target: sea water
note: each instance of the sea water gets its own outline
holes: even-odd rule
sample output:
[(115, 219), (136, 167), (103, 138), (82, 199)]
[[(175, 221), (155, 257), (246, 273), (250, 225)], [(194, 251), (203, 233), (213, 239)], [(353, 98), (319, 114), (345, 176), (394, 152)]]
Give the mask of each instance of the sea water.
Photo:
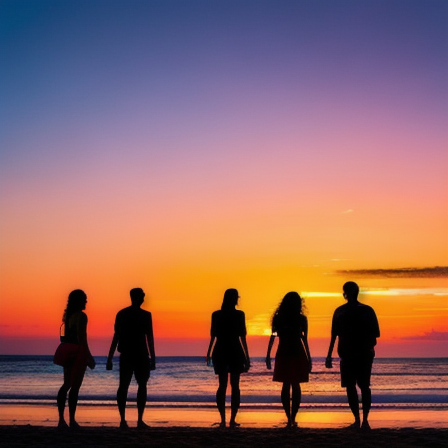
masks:
[[(387, 359), (383, 358), (374, 360), (371, 383), (373, 407), (391, 409), (448, 409), (448, 358), (409, 358)], [(148, 390), (148, 402), (163, 407), (196, 408), (215, 407), (217, 380), (212, 368), (206, 366), (204, 357), (157, 357), (157, 370), (151, 372)], [(53, 364), (51, 356), (14, 356), (0, 355), (0, 404), (54, 404), (58, 390), (62, 382), (62, 368)], [(302, 408), (315, 409), (347, 408), (345, 390), (341, 388), (338, 363), (334, 361), (334, 369), (325, 369), (324, 358), (315, 358), (309, 383), (302, 384)], [(242, 408), (273, 409), (280, 407), (279, 399), (281, 384), (272, 381), (272, 371), (267, 370), (263, 358), (253, 358), (250, 372), (241, 375), (241, 394)], [(114, 359), (114, 369), (108, 372), (105, 367), (107, 357), (95, 357), (97, 364), (94, 370), (87, 370), (80, 393), (79, 405), (116, 406), (116, 392), (118, 385), (118, 358)], [(130, 401), (135, 400), (136, 385), (133, 379), (129, 392)]]

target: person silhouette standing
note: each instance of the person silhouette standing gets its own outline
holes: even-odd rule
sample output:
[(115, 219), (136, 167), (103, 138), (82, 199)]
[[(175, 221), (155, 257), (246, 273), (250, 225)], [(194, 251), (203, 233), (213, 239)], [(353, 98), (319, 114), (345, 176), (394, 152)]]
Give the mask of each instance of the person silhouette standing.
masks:
[(120, 376), (117, 394), (117, 402), (120, 415), (120, 428), (124, 429), (128, 428), (125, 415), (128, 390), (133, 374), (138, 384), (137, 399), (138, 418), (137, 427), (142, 429), (149, 427), (143, 421), (143, 416), (147, 400), (147, 385), (150, 375), (150, 370), (155, 370), (156, 366), (152, 319), (151, 313), (140, 308), (144, 301), (145, 294), (141, 288), (135, 288), (130, 291), (132, 305), (117, 312), (115, 323), (115, 330), (106, 364), (106, 370), (112, 370), (113, 366), (112, 361), (117, 345), (120, 356)]
[(95, 361), (90, 352), (87, 340), (87, 316), (84, 312), (87, 302), (87, 297), (84, 291), (78, 289), (73, 291), (69, 294), (66, 308), (63, 315), (64, 331), (64, 342), (61, 346), (61, 352), (67, 349), (72, 350), (72, 355), (63, 363), (64, 371), (64, 381), (57, 395), (57, 401), (59, 416), (58, 428), (66, 428), (68, 426), (64, 418), (65, 405), (67, 396), (69, 393), (69, 420), (70, 428), (79, 428), (79, 424), (76, 422), (75, 415), (77, 406), (79, 391), (82, 384), (87, 365), (93, 370), (95, 366)]
[[(287, 428), (298, 426), (295, 420), (301, 403), (301, 383), (309, 381), (309, 374), (312, 368), (312, 362), (307, 339), (308, 331), (308, 322), (306, 317), (303, 313), (303, 300), (297, 292), (289, 292), (283, 298), (272, 318), (272, 334), (269, 341), (266, 359), (266, 367), (271, 370), (271, 351), (276, 334), (279, 338), (279, 345), (276, 353), (273, 380), (282, 383), (281, 402), (287, 417)], [(289, 394), (292, 389), (292, 396)]]
[[(380, 335), (379, 325), (374, 309), (358, 301), (359, 287), (355, 282), (350, 281), (343, 284), (343, 296), (348, 302), (335, 310), (332, 321), (331, 339), (325, 364), (327, 368), (332, 368), (332, 354), (336, 338), (338, 336), (338, 353), (340, 361), (341, 386), (346, 388), (347, 397), (349, 406), (355, 418), (355, 422), (349, 427), (357, 429), (370, 429), (368, 417), (371, 406), (371, 399), (370, 380), (373, 361), (375, 354), (374, 348)], [(362, 408), (363, 414), (362, 425), (360, 419), (359, 400), (356, 385), (360, 388), (362, 399)]]
[(207, 366), (213, 364), (214, 370), (219, 379), (219, 385), (216, 395), (216, 401), (221, 419), (220, 427), (224, 429), (226, 425), (225, 404), (226, 393), (228, 382), (228, 377), (230, 373), (231, 395), (231, 415), (229, 426), (233, 428), (240, 425), (235, 421), (240, 404), (240, 392), (239, 383), (241, 373), (246, 372), (250, 369), (250, 361), (246, 338), (246, 332), (245, 315), (243, 311), (234, 309), (238, 303), (239, 295), (237, 289), (227, 289), (225, 292), (221, 309), (216, 311), (212, 314), (211, 331), (211, 338), (206, 357)]

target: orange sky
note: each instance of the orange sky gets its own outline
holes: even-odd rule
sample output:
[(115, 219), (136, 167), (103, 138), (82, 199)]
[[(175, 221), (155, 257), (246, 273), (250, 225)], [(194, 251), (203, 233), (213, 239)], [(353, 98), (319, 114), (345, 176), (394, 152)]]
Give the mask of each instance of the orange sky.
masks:
[[(308, 308), (311, 348), (317, 356), (325, 354), (333, 309), (343, 303), (340, 293), (344, 280), (357, 280), (364, 292), (360, 298), (376, 308), (382, 332), (378, 354), (448, 356), (448, 277), (446, 272), (428, 278), (412, 274), (408, 279), (394, 269), (448, 266), (448, 176), (446, 10), (437, 2), (390, 3), (362, 2), (354, 8), (352, 2), (287, 2), (283, 4), (250, 2), (198, 2), (197, 8), (188, 8), (188, 3), (140, 2), (105, 9), (93, 0), (87, 3), (63, 2), (56, 8), (43, 2), (0, 4), (2, 75), (0, 93), (0, 353), (52, 353), (69, 291), (81, 287), (88, 295), (89, 336), (98, 354), (106, 354), (116, 312), (129, 304), (129, 289), (144, 287), (154, 319), (160, 354), (203, 354), (206, 349), (212, 310), (219, 308), (225, 288), (238, 288), (255, 354), (265, 352), (260, 337), (269, 330), (269, 316), (285, 293), (294, 290), (304, 294)], [(356, 274), (358, 269), (388, 269), (389, 273)]]
[[(111, 336), (116, 312), (129, 304), (128, 285), (143, 287), (147, 294), (145, 308), (153, 312), (158, 354), (189, 354), (202, 355), (206, 349), (211, 312), (220, 307), (223, 292), (226, 287), (238, 287), (241, 297), (239, 307), (245, 311), (249, 336), (265, 336), (253, 339), (253, 355), (263, 355), (266, 347), (270, 316), (285, 291), (297, 290), (305, 297), (310, 329), (310, 344), (315, 356), (323, 356), (327, 347), (332, 315), (335, 308), (344, 303), (340, 290), (343, 282), (350, 277), (336, 274), (333, 267), (350, 263), (342, 261), (327, 262), (326, 266), (305, 266), (288, 262), (288, 257), (279, 257), (273, 260), (257, 258), (250, 262), (242, 257), (232, 263), (212, 263), (210, 259), (204, 260), (202, 266), (183, 261), (165, 268), (142, 264), (140, 269), (134, 264), (120, 274), (119, 269), (102, 270), (92, 264), (80, 267), (78, 272), (69, 276), (55, 266), (51, 277), (40, 274), (46, 268), (39, 265), (33, 275), (28, 275), (26, 284), (11, 276), (9, 290), (2, 288), (10, 299), (1, 302), (1, 347), (3, 353), (10, 353), (16, 343), (19, 352), (27, 352), (23, 340), (41, 338), (55, 342), (45, 347), (45, 353), (50, 353), (57, 340), (57, 334), (68, 291), (80, 286), (88, 293), (89, 336), (99, 355), (104, 355)], [(447, 287), (445, 278), (425, 279), (420, 278), (404, 279), (364, 278), (360, 275), (358, 281), (363, 290), (360, 300), (374, 307), (379, 318), (382, 336), (379, 342), (378, 355), (411, 356), (446, 356), (446, 343), (442, 340), (448, 331)], [(75, 278), (85, 278), (81, 285)], [(411, 343), (415, 350), (407, 349)]]

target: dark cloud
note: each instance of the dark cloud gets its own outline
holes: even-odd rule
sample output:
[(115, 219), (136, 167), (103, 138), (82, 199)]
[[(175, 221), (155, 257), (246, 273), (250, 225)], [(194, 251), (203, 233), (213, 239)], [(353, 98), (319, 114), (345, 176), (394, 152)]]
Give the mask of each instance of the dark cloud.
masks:
[(360, 276), (367, 277), (399, 278), (437, 278), (448, 277), (448, 266), (435, 266), (437, 267), (415, 268), (383, 269), (365, 269), (343, 270), (337, 270), (336, 273), (340, 275)]
[(419, 340), (444, 341), (448, 341), (448, 332), (438, 332), (433, 330), (430, 332), (426, 332), (425, 334), (421, 335), (410, 336), (401, 338), (399, 339), (410, 340)]

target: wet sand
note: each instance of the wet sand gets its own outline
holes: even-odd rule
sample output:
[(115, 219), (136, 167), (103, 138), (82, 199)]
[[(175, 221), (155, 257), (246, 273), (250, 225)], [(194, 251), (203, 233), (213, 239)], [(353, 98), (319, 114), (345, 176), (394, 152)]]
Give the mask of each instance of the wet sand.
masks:
[[(372, 429), (393, 429), (404, 428), (427, 429), (448, 429), (448, 411), (444, 410), (374, 409), (370, 413), (370, 422)], [(172, 408), (148, 406), (145, 413), (145, 420), (150, 426), (160, 428), (180, 427), (201, 428), (212, 428), (219, 420), (219, 414), (215, 408)], [(56, 405), (36, 405), (2, 404), (0, 408), (0, 427), (9, 426), (21, 427), (28, 425), (43, 427), (56, 427), (58, 419)], [(297, 419), (300, 428), (309, 429), (343, 429), (354, 421), (348, 407), (343, 409), (317, 410), (301, 409)], [(280, 429), (284, 427), (285, 417), (282, 409), (258, 409), (241, 407), (237, 420), (243, 428), (266, 429)], [(90, 406), (79, 404), (77, 414), (77, 421), (84, 427), (105, 427), (116, 428), (119, 423), (119, 416), (116, 406)], [(127, 410), (127, 420), (131, 428), (135, 426), (137, 417), (137, 411), (135, 406), (129, 406)]]

